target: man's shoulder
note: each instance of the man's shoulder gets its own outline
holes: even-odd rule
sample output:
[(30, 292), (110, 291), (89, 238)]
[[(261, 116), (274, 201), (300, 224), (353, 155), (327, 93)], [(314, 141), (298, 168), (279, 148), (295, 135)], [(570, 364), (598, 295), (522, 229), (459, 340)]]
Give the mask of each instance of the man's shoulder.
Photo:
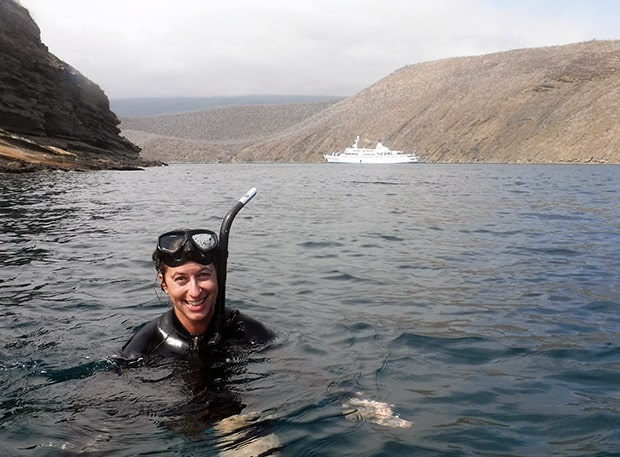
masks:
[(252, 317), (237, 310), (227, 313), (227, 327), (232, 334), (231, 336), (239, 340), (244, 343), (252, 345), (259, 344), (264, 344), (276, 339), (276, 334), (259, 321)]
[(161, 323), (169, 318), (169, 311), (147, 322), (139, 328), (123, 346), (120, 352), (120, 358), (127, 360), (135, 360), (150, 353), (154, 347), (158, 346), (162, 339), (162, 335), (160, 331)]

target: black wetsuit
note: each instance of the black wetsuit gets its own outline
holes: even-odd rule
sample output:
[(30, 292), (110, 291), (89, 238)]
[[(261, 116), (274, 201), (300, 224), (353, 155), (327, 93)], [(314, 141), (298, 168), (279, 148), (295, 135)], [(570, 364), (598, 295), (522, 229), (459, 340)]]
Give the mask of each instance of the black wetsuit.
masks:
[[(207, 356), (214, 349), (208, 344), (216, 329), (211, 324), (205, 333), (196, 335), (191, 334), (185, 329), (176, 316), (172, 308), (169, 311), (147, 323), (135, 333), (127, 343), (121, 348), (120, 359), (130, 362), (157, 357), (186, 359), (195, 356)], [(265, 343), (275, 338), (274, 334), (259, 322), (236, 311), (226, 310), (226, 318), (223, 328), (221, 345), (241, 344), (247, 346)]]

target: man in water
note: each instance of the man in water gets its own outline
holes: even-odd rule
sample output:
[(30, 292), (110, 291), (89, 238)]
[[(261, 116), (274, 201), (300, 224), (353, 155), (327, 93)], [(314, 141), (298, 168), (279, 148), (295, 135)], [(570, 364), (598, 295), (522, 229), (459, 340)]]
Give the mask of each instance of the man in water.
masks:
[[(267, 343), (275, 338), (274, 334), (259, 322), (237, 311), (225, 310), (219, 300), (218, 268), (221, 254), (216, 233), (206, 230), (176, 230), (159, 236), (153, 258), (160, 287), (170, 300), (173, 308), (147, 323), (131, 337), (121, 350), (119, 361), (135, 364), (154, 362), (163, 359), (174, 359), (191, 362), (183, 376), (187, 380), (194, 395), (190, 403), (180, 407), (173, 413), (182, 415), (189, 413), (193, 417), (215, 422), (214, 429), (222, 438), (217, 445), (222, 456), (277, 455), (280, 444), (276, 436), (264, 427), (259, 415), (255, 413), (240, 415), (244, 407), (237, 395), (226, 386), (231, 370), (235, 371), (234, 362), (227, 363), (232, 352)], [(182, 424), (182, 429), (190, 425), (200, 426), (201, 422), (192, 420)], [(231, 441), (231, 436), (244, 438), (240, 444)]]
[[(227, 378), (225, 364), (217, 364), (215, 376), (212, 369), (202, 363), (226, 360), (226, 354), (231, 347), (249, 347), (266, 343), (275, 338), (274, 334), (257, 321), (236, 311), (225, 310), (218, 306), (218, 273), (217, 269), (220, 253), (216, 234), (207, 230), (180, 230), (166, 233), (159, 237), (153, 257), (161, 289), (168, 295), (173, 308), (144, 325), (122, 348), (120, 359), (131, 362), (147, 362), (152, 359), (165, 358), (199, 361), (206, 371), (200, 370), (202, 381), (193, 376), (194, 392), (199, 392), (192, 402), (179, 410), (197, 412), (203, 417), (218, 420), (213, 429), (223, 438), (218, 445), (221, 456), (234, 455), (238, 456), (261, 455), (277, 455), (280, 444), (276, 435), (262, 428), (258, 419), (259, 432), (253, 431), (252, 426), (260, 416), (254, 413), (238, 415), (244, 407), (235, 396), (221, 395), (227, 391), (219, 384)], [(412, 424), (394, 415), (389, 405), (363, 399), (357, 393), (343, 402), (343, 412), (350, 420), (367, 420), (383, 426), (398, 427), (408, 427)], [(211, 397), (208, 392), (214, 392), (220, 398)], [(209, 389), (202, 385), (205, 381), (210, 385)]]
[(214, 232), (206, 230), (178, 230), (163, 234), (159, 237), (153, 257), (161, 289), (168, 295), (172, 304), (172, 309), (144, 325), (121, 349), (121, 359), (132, 361), (144, 360), (154, 357), (170, 357), (184, 359), (196, 357), (207, 359), (217, 346), (227, 344), (237, 344), (249, 346), (266, 343), (275, 338), (274, 334), (257, 321), (236, 311), (225, 310), (218, 306), (218, 274), (217, 267), (220, 253), (217, 236)]

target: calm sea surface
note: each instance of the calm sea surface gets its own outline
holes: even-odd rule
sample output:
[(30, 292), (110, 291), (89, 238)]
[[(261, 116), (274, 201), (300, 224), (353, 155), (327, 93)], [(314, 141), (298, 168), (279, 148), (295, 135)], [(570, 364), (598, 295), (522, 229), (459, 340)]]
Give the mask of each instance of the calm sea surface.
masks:
[[(237, 215), (231, 231), (227, 291), (228, 305), (254, 316), (277, 332), (279, 339), (274, 345), (229, 362), (232, 367), (209, 398), (215, 403), (235, 402), (251, 420), (225, 444), (234, 455), (243, 455), (243, 436), (270, 436), (278, 439), (281, 456), (620, 456), (620, 166), (415, 165), (405, 166), (229, 164), (225, 165), (178, 165), (135, 172), (61, 173), (0, 176), (0, 456), (214, 456), (223, 451), (226, 431), (193, 410), (202, 381), (181, 372), (178, 365), (121, 369), (110, 359), (138, 326), (167, 310), (167, 301), (157, 289), (150, 257), (158, 233), (181, 227), (218, 229), (225, 212), (253, 185), (258, 195)], [(369, 403), (380, 402), (401, 418), (414, 423), (409, 429), (386, 426), (342, 406), (352, 394)]]

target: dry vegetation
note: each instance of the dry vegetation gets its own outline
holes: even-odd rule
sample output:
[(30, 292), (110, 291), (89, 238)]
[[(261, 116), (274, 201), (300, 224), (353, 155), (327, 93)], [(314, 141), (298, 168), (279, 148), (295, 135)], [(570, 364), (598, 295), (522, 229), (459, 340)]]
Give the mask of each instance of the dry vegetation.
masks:
[(151, 159), (173, 162), (219, 161), (229, 161), (235, 152), (246, 146), (250, 145), (292, 127), (322, 111), (334, 103), (333, 101), (283, 105), (258, 105), (218, 107), (195, 112), (143, 117), (122, 118), (122, 133), (131, 141), (143, 148), (142, 155)]
[(344, 148), (359, 134), (365, 144), (373, 145), (378, 139), (391, 148), (416, 152), (427, 162), (584, 163), (620, 163), (620, 41), (593, 41), (571, 45), (520, 50), (473, 57), (447, 59), (404, 67), (352, 97), (336, 102), (255, 107), (230, 107), (156, 118), (122, 119), (123, 134), (142, 147), (144, 158), (168, 161), (262, 161), (321, 162), (323, 153)]

